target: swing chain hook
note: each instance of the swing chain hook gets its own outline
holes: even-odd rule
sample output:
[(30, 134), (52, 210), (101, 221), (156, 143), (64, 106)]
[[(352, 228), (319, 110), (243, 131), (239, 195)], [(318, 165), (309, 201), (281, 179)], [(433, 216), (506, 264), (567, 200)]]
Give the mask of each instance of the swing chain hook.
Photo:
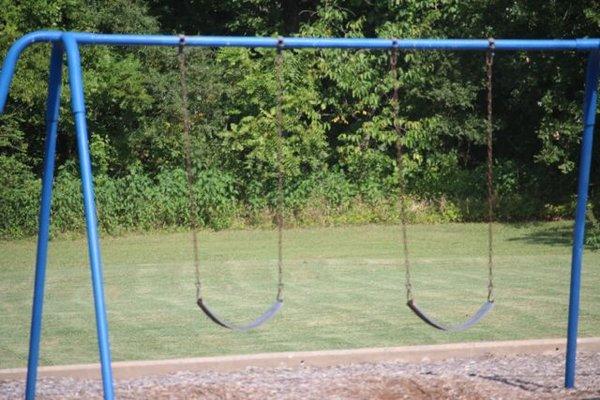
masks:
[(487, 161), (487, 181), (488, 203), (488, 292), (487, 296), (488, 302), (493, 302), (494, 298), (493, 271), (494, 267), (493, 254), (493, 232), (494, 210), (496, 199), (493, 182), (493, 99), (493, 70), (495, 43), (494, 38), (489, 38), (485, 64), (486, 66), (486, 101)]

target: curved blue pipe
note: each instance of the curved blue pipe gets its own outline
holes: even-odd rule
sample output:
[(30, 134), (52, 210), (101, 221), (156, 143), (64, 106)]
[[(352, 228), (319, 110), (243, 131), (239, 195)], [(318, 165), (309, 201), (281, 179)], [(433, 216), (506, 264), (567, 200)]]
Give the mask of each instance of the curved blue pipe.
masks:
[(52, 42), (59, 41), (62, 35), (62, 32), (56, 31), (36, 31), (23, 36), (12, 45), (6, 55), (2, 68), (0, 76), (0, 114), (2, 114), (6, 103), (16, 64), (23, 50), (33, 43), (44, 42)]

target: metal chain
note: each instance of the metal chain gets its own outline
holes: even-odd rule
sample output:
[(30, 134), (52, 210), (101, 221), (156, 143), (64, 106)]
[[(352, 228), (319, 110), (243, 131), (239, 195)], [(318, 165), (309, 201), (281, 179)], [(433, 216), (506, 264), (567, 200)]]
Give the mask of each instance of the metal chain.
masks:
[(401, 224), (401, 237), (403, 245), (403, 249), (405, 273), (405, 284), (407, 297), (407, 301), (413, 300), (411, 277), (411, 269), (408, 250), (407, 228), (405, 182), (403, 171), (403, 150), (402, 141), (403, 131), (400, 125), (398, 117), (399, 113), (399, 89), (397, 73), (397, 61), (398, 51), (396, 45), (396, 40), (394, 40), (390, 61), (390, 71), (393, 83), (393, 91), (391, 101), (393, 116), (393, 124), (396, 135), (395, 148), (396, 146), (396, 159), (398, 171), (398, 201)]
[(197, 233), (198, 225), (198, 209), (194, 193), (195, 176), (192, 165), (191, 134), (190, 136), (191, 125), (188, 104), (187, 71), (185, 52), (185, 35), (179, 35), (178, 59), (179, 63), (182, 109), (185, 166), (188, 185), (189, 219), (190, 227), (192, 232), (193, 252), (193, 260), (195, 272), (196, 300), (201, 299), (201, 290), (198, 235)]
[(279, 37), (277, 44), (277, 51), (275, 61), (275, 67), (277, 86), (277, 99), (276, 114), (277, 136), (276, 142), (277, 152), (276, 158), (277, 168), (277, 192), (276, 219), (278, 234), (278, 282), (277, 301), (283, 301), (283, 232), (284, 218), (283, 214), (284, 204), (283, 181), (284, 180), (283, 161), (283, 132), (284, 128), (283, 113), (283, 97), (284, 93), (283, 72), (283, 38)]
[[(486, 55), (486, 65), (487, 113), (486, 123), (487, 131), (487, 181), (488, 205), (488, 301), (494, 301), (493, 271), (494, 267), (493, 250), (493, 229), (495, 196), (493, 182), (493, 119), (492, 98), (493, 92), (492, 79), (493, 61), (495, 44), (494, 39), (490, 39), (488, 51)], [(399, 204), (402, 233), (406, 285), (407, 301), (413, 300), (411, 277), (411, 268), (408, 250), (405, 181), (403, 174), (403, 151), (402, 140), (403, 132), (398, 120), (399, 108), (397, 70), (397, 48), (393, 46), (390, 62), (390, 69), (394, 87), (392, 97), (393, 123), (396, 134), (396, 159), (398, 168), (399, 198)]]
[(488, 205), (488, 292), (487, 297), (489, 302), (493, 302), (494, 298), (493, 271), (494, 267), (493, 250), (493, 231), (494, 213), (495, 195), (493, 183), (493, 114), (492, 102), (493, 88), (492, 84), (495, 42), (493, 38), (489, 38), (488, 50), (486, 54), (486, 59), (485, 63), (486, 69), (486, 92), (487, 97), (486, 101), (487, 111), (486, 121), (487, 139), (487, 183)]

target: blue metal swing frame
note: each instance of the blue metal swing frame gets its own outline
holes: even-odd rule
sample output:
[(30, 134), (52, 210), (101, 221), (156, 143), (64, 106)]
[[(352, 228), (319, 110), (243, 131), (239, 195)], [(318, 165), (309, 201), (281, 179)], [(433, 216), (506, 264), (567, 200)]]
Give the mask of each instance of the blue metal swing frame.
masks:
[[(114, 399), (109, 335), (104, 296), (102, 266), (97, 224), (97, 217), (89, 149), (80, 54), (79, 47), (87, 45), (147, 46), (179, 46), (179, 36), (103, 34), (51, 31), (39, 31), (25, 35), (14, 43), (6, 55), (0, 75), (0, 115), (4, 109), (17, 62), (24, 49), (35, 43), (52, 43), (50, 65), (49, 89), (46, 107), (46, 132), (34, 287), (26, 389), (26, 399), (34, 399), (39, 356), (51, 204), (62, 77), (63, 58), (66, 52), (72, 111), (75, 121), (76, 139), (82, 185), (87, 237), (104, 396), (108, 400)], [(517, 40), (499, 39), (495, 41), (495, 51), (573, 51), (587, 53), (587, 69), (585, 83), (583, 133), (579, 165), (578, 193), (573, 236), (565, 376), (565, 387), (573, 388), (575, 381), (576, 352), (578, 329), (580, 287), (585, 225), (585, 215), (588, 193), (600, 63), (600, 39), (586, 39), (564, 40)], [(390, 49), (395, 48), (406, 50), (443, 50), (488, 51), (488, 39), (398, 39), (340, 38), (295, 38), (283, 38), (284, 48)], [(186, 36), (186, 46), (211, 47), (258, 47), (277, 48), (278, 38), (258, 37)]]

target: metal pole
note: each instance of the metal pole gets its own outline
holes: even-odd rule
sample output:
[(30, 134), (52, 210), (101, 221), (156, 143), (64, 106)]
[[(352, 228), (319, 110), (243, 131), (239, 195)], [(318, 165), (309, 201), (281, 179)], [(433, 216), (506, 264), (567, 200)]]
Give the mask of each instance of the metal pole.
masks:
[[(485, 51), (489, 47), (488, 39), (409, 39), (361, 38), (293, 37), (281, 37), (287, 48), (296, 48), (385, 49), (397, 48), (407, 50), (461, 50), (472, 51), (476, 50)], [(520, 50), (535, 50), (558, 51), (562, 50), (591, 51), (598, 49), (599, 39), (584, 39), (499, 39), (495, 40), (495, 51)], [(74, 32), (75, 38), (80, 45), (95, 45), (99, 44), (112, 45), (145, 46), (178, 46), (179, 36), (116, 34), (102, 34), (79, 32)], [(277, 48), (280, 38), (274, 37), (227, 36), (186, 36), (186, 46), (217, 47), (264, 47)]]
[(585, 221), (592, 153), (593, 137), (596, 112), (600, 51), (590, 52), (588, 59), (586, 77), (584, 102), (583, 133), (580, 158), (578, 192), (573, 239), (569, 309), (566, 357), (565, 388), (574, 388), (575, 378), (577, 342), (580, 295), (581, 272), (585, 230)]
[(71, 92), (72, 110), (75, 120), (76, 136), (82, 186), (88, 245), (91, 273), (99, 351), (103, 384), (104, 398), (110, 400), (114, 399), (110, 349), (103, 286), (102, 263), (101, 259), (97, 223), (97, 215), (94, 196), (93, 178), (89, 150), (86, 118), (80, 56), (78, 45), (72, 34), (67, 33), (62, 36), (67, 56), (70, 88)]
[(42, 186), (40, 207), (35, 276), (30, 335), (26, 390), (25, 396), (27, 400), (35, 399), (35, 393), (41, 334), (47, 253), (49, 234), (52, 191), (54, 172), (58, 122), (59, 116), (62, 76), (63, 49), (61, 44), (54, 44), (52, 48), (50, 67), (48, 95), (46, 106), (46, 134), (44, 152)]

